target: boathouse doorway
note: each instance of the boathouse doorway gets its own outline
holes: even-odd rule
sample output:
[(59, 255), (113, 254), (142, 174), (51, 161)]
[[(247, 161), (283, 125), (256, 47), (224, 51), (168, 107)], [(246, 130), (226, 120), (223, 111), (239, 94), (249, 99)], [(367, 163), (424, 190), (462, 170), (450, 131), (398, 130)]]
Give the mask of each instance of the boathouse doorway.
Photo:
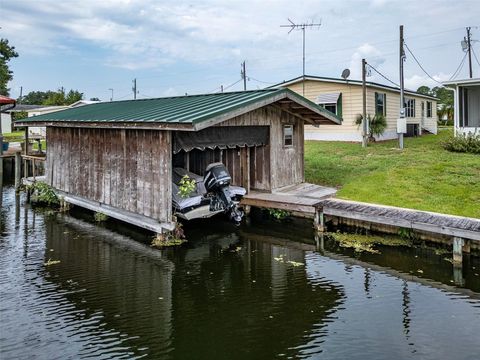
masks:
[(247, 192), (251, 189), (258, 190), (270, 190), (270, 151), (269, 138), (270, 126), (221, 126), (208, 128), (197, 132), (174, 132), (173, 137), (173, 167), (180, 167), (199, 175), (203, 176), (206, 168), (210, 163), (221, 162), (226, 166), (232, 178), (232, 185), (241, 186), (245, 188)]

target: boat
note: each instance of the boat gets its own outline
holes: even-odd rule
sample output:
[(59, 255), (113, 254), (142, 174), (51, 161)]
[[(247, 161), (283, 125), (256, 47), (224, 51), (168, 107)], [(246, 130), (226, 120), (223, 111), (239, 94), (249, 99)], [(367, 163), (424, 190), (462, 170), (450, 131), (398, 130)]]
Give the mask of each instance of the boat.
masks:
[[(239, 224), (244, 216), (244, 212), (240, 209), (239, 204), (241, 197), (246, 194), (245, 188), (231, 185), (231, 177), (227, 169), (223, 163), (217, 162), (208, 165), (203, 176), (191, 172), (186, 169), (177, 167), (173, 169), (172, 185), (173, 203), (174, 214), (178, 217), (186, 220), (190, 220), (202, 218), (208, 218), (221, 213), (226, 214), (232, 222)], [(195, 188), (186, 196), (181, 195), (180, 188), (182, 179), (195, 182)]]

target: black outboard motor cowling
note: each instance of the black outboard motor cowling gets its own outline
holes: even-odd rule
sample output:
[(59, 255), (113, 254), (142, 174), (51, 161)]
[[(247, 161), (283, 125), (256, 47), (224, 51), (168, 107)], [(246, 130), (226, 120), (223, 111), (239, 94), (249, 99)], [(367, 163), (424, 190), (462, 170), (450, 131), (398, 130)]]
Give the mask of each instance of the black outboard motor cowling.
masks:
[(204, 178), (204, 183), (206, 187), (207, 191), (214, 191), (222, 187), (228, 187), (231, 182), (231, 177), (228, 171), (223, 163), (212, 163), (207, 166)]
[(215, 194), (215, 198), (211, 202), (211, 206), (215, 207), (215, 211), (218, 206), (222, 206), (224, 210), (230, 217), (230, 219), (236, 223), (240, 223), (243, 217), (243, 212), (238, 208), (236, 203), (232, 199), (229, 189), (229, 186), (231, 182), (231, 176), (223, 163), (212, 163), (207, 166), (204, 178), (204, 183), (207, 191)]

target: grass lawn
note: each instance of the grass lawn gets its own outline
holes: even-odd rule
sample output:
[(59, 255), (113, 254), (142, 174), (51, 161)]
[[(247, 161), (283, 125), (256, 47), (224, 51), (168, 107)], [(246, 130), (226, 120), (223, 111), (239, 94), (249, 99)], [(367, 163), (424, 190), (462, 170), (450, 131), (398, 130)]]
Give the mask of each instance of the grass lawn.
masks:
[(418, 138), (406, 138), (404, 151), (397, 150), (397, 140), (371, 144), (367, 149), (362, 149), (361, 144), (336, 142), (307, 141), (305, 148), (305, 173), (307, 182), (339, 188), (338, 198), (410, 208), (464, 216), (480, 218), (480, 156), (474, 154), (452, 153), (441, 148), (441, 142), (451, 134), (451, 130), (443, 130), (437, 135), (428, 135)]
[(4, 139), (2, 140), (5, 142), (16, 142), (23, 141), (24, 135), (24, 131), (18, 131), (16, 132), (8, 133), (4, 133), (3, 136)]

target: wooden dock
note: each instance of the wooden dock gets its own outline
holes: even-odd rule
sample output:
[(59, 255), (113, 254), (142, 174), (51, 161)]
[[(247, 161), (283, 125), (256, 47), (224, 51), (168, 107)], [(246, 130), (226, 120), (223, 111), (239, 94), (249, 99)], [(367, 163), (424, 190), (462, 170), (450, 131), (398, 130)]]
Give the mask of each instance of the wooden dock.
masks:
[(480, 219), (470, 218), (417, 210), (351, 201), (350, 200), (328, 199), (316, 205), (318, 210), (325, 215), (394, 226), (446, 235), (459, 237), (467, 239), (480, 241)]
[(242, 198), (241, 204), (245, 206), (250, 206), (264, 208), (271, 208), (280, 209), (303, 214), (309, 217), (314, 217), (317, 207), (322, 201), (336, 195), (337, 189), (306, 183), (299, 184), (285, 187), (275, 190), (271, 193), (254, 191), (250, 192)]
[(333, 198), (336, 193), (335, 189), (304, 183), (298, 185), (280, 189), (271, 193), (257, 192), (251, 192), (243, 198), (241, 204), (245, 206), (249, 206), (287, 210), (305, 217), (313, 217), (315, 229), (320, 232), (326, 231), (325, 217), (336, 217), (340, 219), (346, 219), (355, 220), (363, 223), (384, 225), (451, 237), (453, 248), (453, 257), (454, 263), (462, 263), (462, 252), (470, 252), (470, 247), (472, 240), (480, 246), (480, 219), (470, 218), (397, 207), (358, 202)]

